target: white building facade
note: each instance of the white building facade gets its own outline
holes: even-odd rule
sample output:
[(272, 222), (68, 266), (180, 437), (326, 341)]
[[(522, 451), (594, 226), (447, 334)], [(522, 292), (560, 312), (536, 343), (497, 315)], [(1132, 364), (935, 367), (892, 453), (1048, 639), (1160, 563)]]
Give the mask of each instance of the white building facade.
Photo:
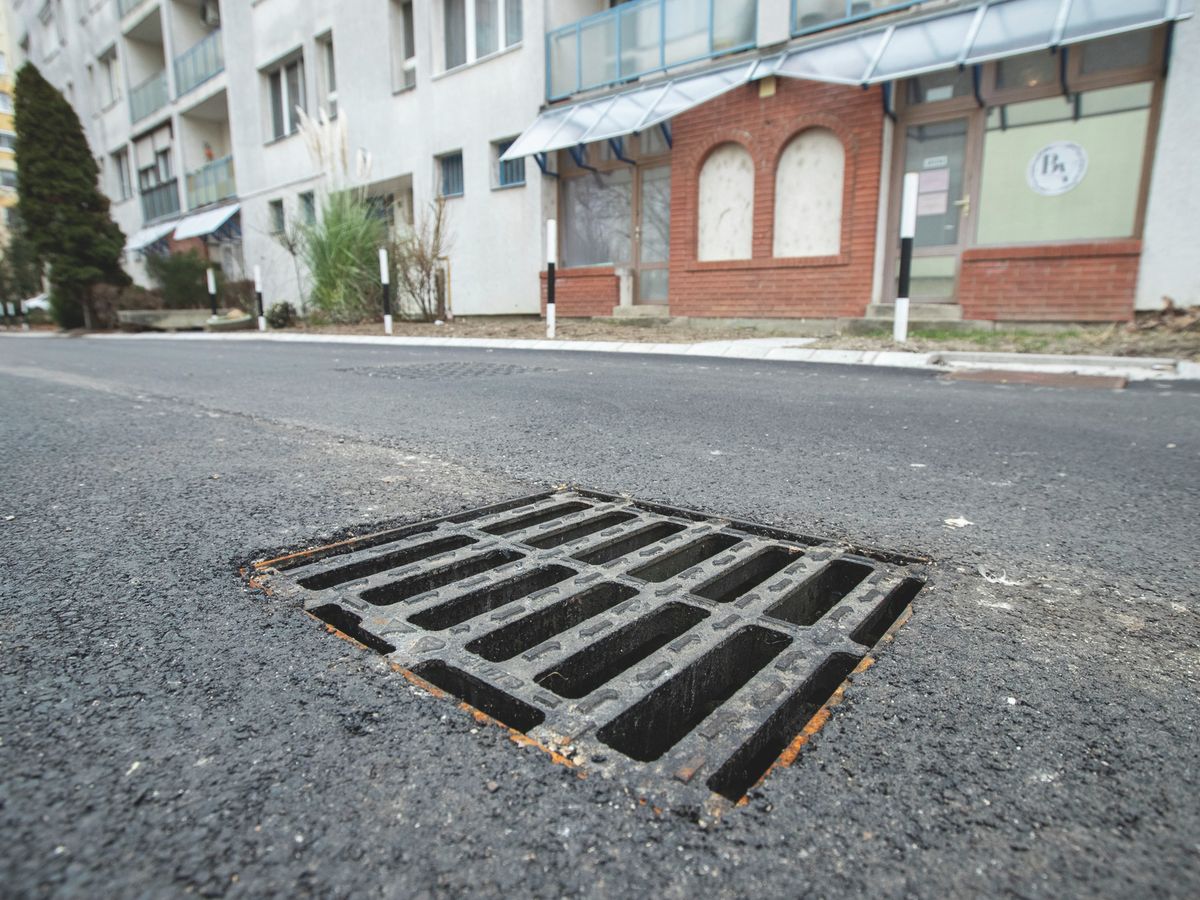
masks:
[[(1121, 321), (1169, 296), (1179, 303), (1200, 303), (1193, 255), (1200, 190), (1191, 144), (1198, 108), (1193, 87), (1200, 36), (1186, 0), (428, 0), (10, 0), (19, 48), (78, 109), (128, 245), (128, 269), (138, 278), (143, 253), (201, 245), (234, 279), (261, 267), (266, 303), (304, 297), (304, 274), (280, 237), (316, 214), (330, 184), (299, 134), (297, 108), (344, 124), (352, 173), (359, 159), (371, 161), (361, 180), (379, 214), (399, 230), (446, 197), (450, 297), (456, 315), (539, 313), (547, 219), (559, 220), (559, 315), (608, 315), (630, 304), (690, 317), (851, 318), (886, 311), (895, 295), (899, 184), (905, 171), (922, 172), (914, 298), (945, 317), (998, 321)], [(1070, 175), (1061, 188), (1034, 178), (1034, 163), (1062, 170)]]

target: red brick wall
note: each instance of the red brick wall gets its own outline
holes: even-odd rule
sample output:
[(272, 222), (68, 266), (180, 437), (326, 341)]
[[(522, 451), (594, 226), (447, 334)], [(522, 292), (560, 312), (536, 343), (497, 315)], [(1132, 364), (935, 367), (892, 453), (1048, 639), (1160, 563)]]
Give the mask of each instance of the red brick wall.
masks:
[[(858, 317), (864, 315), (871, 296), (883, 133), (883, 114), (879, 91), (781, 78), (774, 96), (760, 99), (758, 83), (746, 85), (673, 119), (672, 184), (669, 302), (671, 315), (723, 317)], [(790, 139), (812, 126), (832, 130), (844, 145), (845, 161), (841, 248), (838, 256), (800, 259), (773, 259), (776, 164)], [(751, 260), (697, 262), (698, 180), (701, 166), (711, 150), (731, 140), (746, 147), (755, 163), (754, 228)]]
[[(561, 269), (556, 271), (556, 317), (568, 317), (612, 316), (613, 308), (619, 304), (619, 282), (613, 267), (586, 267), (588, 268)], [(547, 275), (543, 270), (541, 274), (541, 312), (545, 315)]]
[(1141, 247), (1139, 240), (1117, 240), (1080, 244), (968, 249), (964, 252), (958, 291), (964, 319), (1024, 321), (1125, 321), (1132, 318)]

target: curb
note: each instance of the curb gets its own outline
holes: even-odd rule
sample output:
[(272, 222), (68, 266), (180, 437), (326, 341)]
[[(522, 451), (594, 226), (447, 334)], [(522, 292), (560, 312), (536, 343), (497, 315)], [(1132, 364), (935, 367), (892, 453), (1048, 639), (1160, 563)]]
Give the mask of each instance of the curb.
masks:
[[(368, 346), (423, 347), (644, 354), (688, 357), (869, 366), (947, 372), (959, 369), (1000, 369), (1011, 371), (1124, 377), (1130, 381), (1200, 380), (1200, 363), (1167, 358), (1079, 356), (984, 352), (936, 351), (922, 353), (899, 351), (809, 349), (804, 346), (815, 338), (759, 338), (691, 343), (642, 343), (636, 342), (424, 337), (243, 332), (237, 333), (202, 333), (183, 332), (166, 334), (84, 334), (82, 339), (106, 341), (258, 341), (282, 343), (317, 343)], [(56, 337), (60, 335), (45, 332), (22, 333), (0, 332), (3, 337)]]

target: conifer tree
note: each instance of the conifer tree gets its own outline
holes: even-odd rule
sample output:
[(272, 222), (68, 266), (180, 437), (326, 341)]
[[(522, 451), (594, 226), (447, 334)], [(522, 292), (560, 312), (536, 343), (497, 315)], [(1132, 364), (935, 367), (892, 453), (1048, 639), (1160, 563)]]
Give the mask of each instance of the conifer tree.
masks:
[(128, 285), (129, 279), (119, 263), (125, 237), (109, 215), (109, 200), (97, 187), (98, 170), (75, 112), (59, 91), (46, 81), (35, 66), (26, 63), (18, 73), (14, 97), (16, 142), (17, 184), (24, 230), (40, 257), (49, 267), (52, 312), (60, 327), (77, 327), (91, 322), (92, 288), (98, 284)]

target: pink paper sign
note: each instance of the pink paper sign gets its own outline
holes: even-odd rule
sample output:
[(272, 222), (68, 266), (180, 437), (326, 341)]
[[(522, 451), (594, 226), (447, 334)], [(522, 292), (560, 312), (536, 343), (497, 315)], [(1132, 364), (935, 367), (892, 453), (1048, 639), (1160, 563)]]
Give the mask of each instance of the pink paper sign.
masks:
[(948, 191), (932, 193), (922, 193), (918, 195), (917, 208), (917, 216), (944, 215), (948, 208)]
[(919, 178), (919, 193), (923, 194), (949, 190), (949, 169), (945, 168), (921, 172)]

